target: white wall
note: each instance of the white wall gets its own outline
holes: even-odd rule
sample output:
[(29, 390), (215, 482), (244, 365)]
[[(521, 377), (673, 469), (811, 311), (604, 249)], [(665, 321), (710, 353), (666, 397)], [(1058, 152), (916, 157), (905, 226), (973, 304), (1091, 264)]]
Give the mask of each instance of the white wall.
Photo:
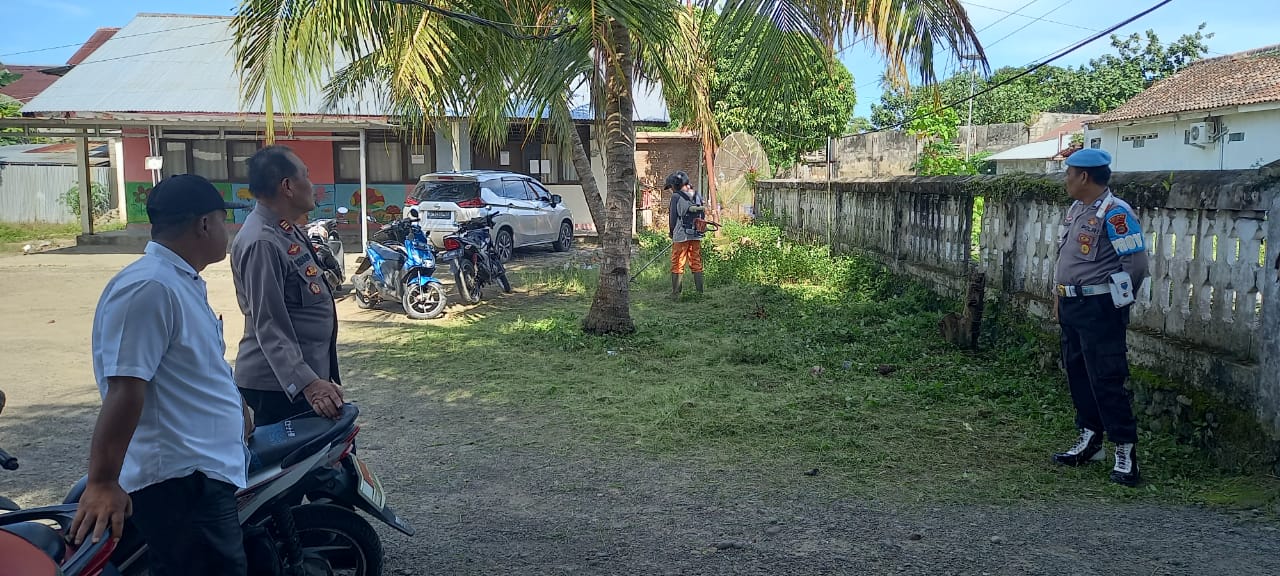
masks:
[[(1227, 114), (1218, 117), (1219, 129), (1226, 132), (1219, 141), (1202, 149), (1185, 143), (1185, 133), (1192, 123), (1204, 121), (1204, 116), (1150, 123), (1139, 123), (1128, 126), (1107, 126), (1086, 132), (1086, 146), (1093, 138), (1102, 138), (1102, 148), (1113, 155), (1112, 169), (1118, 171), (1209, 170), (1254, 168), (1280, 159), (1280, 109)], [(1158, 138), (1145, 140), (1140, 148), (1134, 148), (1134, 141), (1123, 141), (1124, 136), (1156, 134)], [(1243, 141), (1231, 142), (1228, 135), (1234, 133), (1243, 133)]]

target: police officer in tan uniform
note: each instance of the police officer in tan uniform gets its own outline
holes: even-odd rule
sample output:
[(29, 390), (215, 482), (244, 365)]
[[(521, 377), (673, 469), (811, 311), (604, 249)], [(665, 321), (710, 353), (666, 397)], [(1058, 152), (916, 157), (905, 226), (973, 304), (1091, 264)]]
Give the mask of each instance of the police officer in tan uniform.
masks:
[(261, 149), (248, 159), (249, 188), (257, 203), (232, 243), (232, 268), (238, 303), (247, 321), (235, 365), (235, 381), (254, 415), (255, 425), (263, 426), (313, 411), (325, 417), (338, 418), (343, 404), (343, 391), (339, 379), (336, 347), (337, 325), (335, 305), (309, 240), (294, 222), (315, 208), (315, 197), (306, 166), (287, 146), (272, 146)]
[(1134, 487), (1141, 480), (1136, 452), (1137, 428), (1132, 408), (1132, 393), (1125, 388), (1128, 372), (1126, 334), (1136, 290), (1148, 274), (1148, 259), (1142, 227), (1132, 208), (1109, 190), (1111, 156), (1101, 149), (1082, 149), (1067, 157), (1066, 190), (1073, 200), (1062, 228), (1055, 277), (1055, 313), (1061, 327), (1062, 352), (1080, 435), (1074, 447), (1053, 457), (1059, 464), (1077, 466), (1103, 459), (1103, 433), (1115, 446), (1114, 465), (1109, 478), (1116, 483)]

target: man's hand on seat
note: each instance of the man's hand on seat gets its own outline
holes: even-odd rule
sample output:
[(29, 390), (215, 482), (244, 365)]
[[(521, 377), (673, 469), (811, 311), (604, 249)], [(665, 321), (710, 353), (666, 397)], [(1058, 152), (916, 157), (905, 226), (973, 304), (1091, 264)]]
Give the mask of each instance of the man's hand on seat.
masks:
[(330, 381), (322, 379), (317, 379), (304, 388), (303, 393), (313, 410), (318, 414), (327, 418), (336, 420), (341, 416), (343, 401), (343, 390), (340, 386)]

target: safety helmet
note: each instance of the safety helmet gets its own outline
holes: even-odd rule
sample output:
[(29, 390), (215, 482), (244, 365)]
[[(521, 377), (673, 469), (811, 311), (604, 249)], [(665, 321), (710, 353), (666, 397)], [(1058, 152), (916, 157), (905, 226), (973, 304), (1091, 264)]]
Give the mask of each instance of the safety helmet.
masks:
[(668, 176), (665, 182), (664, 190), (670, 189), (678, 191), (683, 189), (685, 186), (691, 184), (688, 175), (683, 171), (677, 171)]

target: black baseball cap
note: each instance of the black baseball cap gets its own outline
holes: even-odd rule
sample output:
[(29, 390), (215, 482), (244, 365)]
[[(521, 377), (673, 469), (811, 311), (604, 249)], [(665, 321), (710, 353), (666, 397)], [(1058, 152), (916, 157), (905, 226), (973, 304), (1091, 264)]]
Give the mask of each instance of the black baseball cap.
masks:
[(226, 202), (217, 188), (205, 178), (192, 174), (182, 174), (168, 177), (156, 185), (147, 198), (146, 209), (149, 219), (152, 223), (163, 222), (170, 223), (197, 216), (220, 209), (230, 210), (249, 208), (248, 204), (237, 202)]

